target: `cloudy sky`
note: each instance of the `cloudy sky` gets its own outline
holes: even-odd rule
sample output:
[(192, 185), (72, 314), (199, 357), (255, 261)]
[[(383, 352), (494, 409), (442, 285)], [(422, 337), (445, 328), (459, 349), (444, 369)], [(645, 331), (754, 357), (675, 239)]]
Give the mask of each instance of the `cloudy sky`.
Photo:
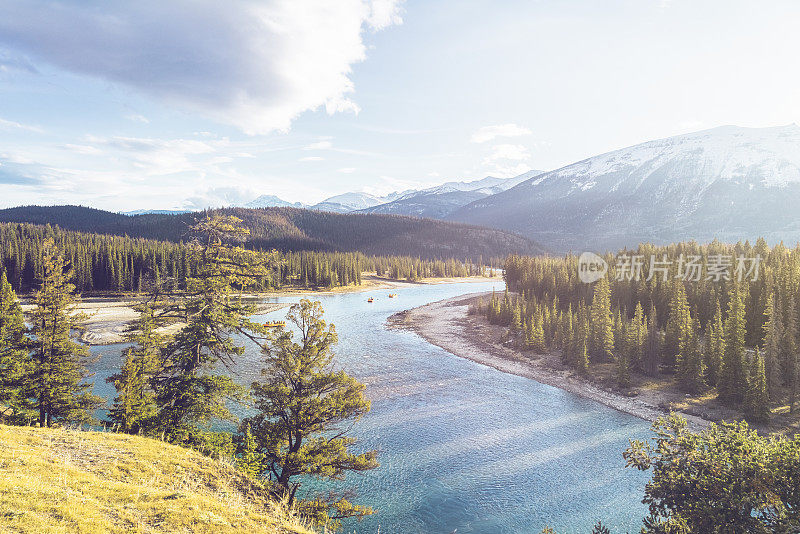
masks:
[(800, 77), (796, 55), (800, 47), (800, 3), (794, 1), (602, 0), (565, 1), (391, 0), (185, 0), (0, 0), (0, 205), (75, 203), (113, 210), (195, 208), (245, 202), (262, 194), (273, 194), (290, 201), (313, 202), (349, 190), (380, 194), (452, 180), (515, 175), (530, 169), (548, 170), (603, 152), (655, 138), (727, 124), (766, 126), (800, 122)]

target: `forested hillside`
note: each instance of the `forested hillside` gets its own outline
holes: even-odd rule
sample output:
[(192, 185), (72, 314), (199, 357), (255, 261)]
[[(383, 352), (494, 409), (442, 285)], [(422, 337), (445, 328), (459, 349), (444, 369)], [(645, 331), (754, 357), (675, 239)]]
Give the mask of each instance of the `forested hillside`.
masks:
[(651, 378), (672, 378), (684, 393), (717, 397), (723, 406), (740, 410), (757, 421), (766, 421), (775, 413), (794, 412), (800, 398), (800, 362), (797, 348), (800, 344), (798, 305), (800, 301), (800, 248), (789, 249), (782, 245), (771, 248), (760, 238), (756, 244), (743, 243), (728, 245), (717, 242), (702, 246), (692, 242), (662, 247), (641, 244), (636, 250), (605, 256), (609, 273), (593, 284), (583, 283), (579, 277), (579, 261), (574, 255), (559, 259), (510, 256), (504, 264), (508, 288), (520, 296), (494, 295), (484, 310), (491, 322), (510, 326), (510, 336), (518, 346), (539, 352), (560, 348), (564, 364), (587, 376), (595, 366), (613, 363), (615, 380), (620, 388), (629, 387), (634, 372)]
[[(49, 238), (65, 252), (74, 271), (74, 282), (80, 292), (105, 291), (143, 291), (148, 283), (165, 284), (170, 289), (184, 289), (187, 277), (192, 277), (198, 268), (183, 243), (130, 237), (67, 231), (54, 226), (19, 223), (0, 223), (0, 271), (4, 271), (15, 291), (28, 292), (37, 288), (43, 274), (43, 260)], [(427, 260), (406, 256), (368, 256), (359, 252), (324, 252), (303, 251), (277, 253), (273, 258), (269, 276), (258, 282), (256, 289), (277, 289), (287, 287), (312, 288), (327, 288), (360, 284), (362, 271), (391, 278), (413, 280), (432, 277), (457, 277), (483, 274), (484, 261), (474, 262), (453, 259), (441, 260)]]
[(129, 216), (78, 206), (27, 206), (0, 210), (0, 222), (12, 222), (55, 225), (68, 230), (179, 242), (186, 239), (188, 228), (197, 220), (210, 214), (233, 215), (241, 219), (250, 232), (248, 247), (286, 251), (299, 251), (303, 250), (356, 252), (373, 255), (395, 255), (418, 256), (426, 259), (467, 258), (476, 259), (504, 256), (511, 253), (535, 254), (543, 252), (540, 247), (526, 238), (498, 230), (475, 226), (402, 216), (373, 214), (341, 214), (291, 208), (260, 208), (256, 209), (232, 208), (199, 213), (171, 214), (148, 214)]

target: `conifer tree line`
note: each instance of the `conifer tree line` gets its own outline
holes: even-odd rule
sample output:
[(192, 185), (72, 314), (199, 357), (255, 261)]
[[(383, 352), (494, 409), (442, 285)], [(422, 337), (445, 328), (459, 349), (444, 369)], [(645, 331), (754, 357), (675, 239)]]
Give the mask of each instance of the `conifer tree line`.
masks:
[[(79, 292), (145, 292), (144, 282), (148, 280), (166, 284), (173, 290), (185, 289), (187, 280), (196, 274), (198, 266), (189, 253), (185, 244), (146, 239), (65, 231), (53, 226), (18, 223), (0, 223), (0, 256), (2, 267), (13, 290), (22, 293), (27, 293), (35, 290), (44, 270), (45, 244), (51, 240), (63, 253), (74, 272), (73, 283)], [(361, 272), (374, 272), (381, 276), (412, 280), (428, 277), (451, 277), (480, 275), (486, 272), (480, 262), (454, 260), (423, 260), (419, 258), (395, 256), (367, 256), (358, 252), (315, 252), (304, 251), (277, 254), (273, 275), (253, 286), (253, 290), (260, 291), (285, 287), (324, 288), (361, 284)]]
[[(756, 419), (767, 419), (771, 406), (788, 405), (792, 412), (796, 407), (800, 377), (798, 317), (800, 298), (800, 248), (790, 249), (781, 244), (771, 248), (760, 238), (754, 246), (748, 243), (699, 245), (692, 242), (660, 247), (645, 245), (621, 254), (637, 254), (672, 261), (666, 276), (659, 272), (647, 280), (649, 265), (645, 264), (640, 280), (617, 276), (615, 254), (604, 257), (610, 268), (606, 276), (591, 285), (578, 279), (578, 258), (570, 255), (563, 258), (511, 256), (505, 262), (505, 277), (509, 292), (494, 295), (480, 307), (491, 323), (509, 326), (509, 337), (520, 348), (538, 351), (561, 350), (563, 363), (585, 374), (594, 363), (613, 363), (618, 386), (628, 387), (633, 372), (651, 376), (673, 376), (681, 389), (691, 394), (715, 388), (720, 400)], [(714, 255), (761, 257), (758, 276), (740, 279), (731, 267), (729, 278), (711, 279), (704, 274), (699, 280), (684, 280), (678, 271), (680, 254), (702, 257), (704, 265)]]
[(89, 355), (87, 347), (75, 340), (75, 333), (84, 317), (73, 312), (77, 299), (72, 281), (73, 271), (53, 242), (49, 241), (44, 244), (49, 251), (43, 255), (43, 275), (34, 299), (35, 308), (27, 326), (19, 301), (4, 273), (0, 273), (0, 421), (22, 424), (37, 422), (41, 427), (64, 423), (83, 423), (91, 420), (91, 412), (102, 404), (102, 399), (91, 394), (91, 386), (86, 366)]
[[(248, 232), (235, 217), (213, 217), (199, 222), (191, 229), (195, 237), (186, 247), (187, 259), (195, 267), (181, 292), (151, 280), (149, 293), (137, 303), (138, 318), (126, 329), (126, 340), (132, 345), (124, 351), (121, 368), (108, 379), (118, 391), (106, 422), (119, 431), (155, 437), (210, 454), (226, 455), (276, 499), (282, 499), (309, 519), (334, 528), (341, 519), (374, 513), (370, 508), (351, 503), (344, 494), (300, 495), (298, 491), (308, 477), (342, 479), (348, 471), (365, 471), (377, 467), (376, 451), (350, 452), (356, 440), (348, 434), (352, 424), (371, 409), (362, 384), (333, 365), (333, 348), (338, 340), (334, 326), (326, 323), (321, 305), (305, 299), (290, 308), (287, 319), (301, 335), (283, 326), (273, 330), (249, 318), (256, 313), (255, 305), (240, 297), (241, 291), (269, 283), (280, 255), (242, 248)], [(86, 370), (87, 348), (73, 338), (85, 317), (74, 311), (79, 298), (71, 281), (75, 274), (62, 249), (52, 240), (44, 242), (43, 273), (28, 327), (16, 294), (4, 274), (0, 272), (0, 423), (47, 426), (90, 422), (102, 400), (90, 394), (91, 384)], [(264, 353), (262, 379), (249, 386), (237, 382), (232, 372), (249, 342)], [(236, 420), (230, 408), (238, 402), (252, 408), (236, 434), (210, 430), (212, 422)], [(161, 327), (179, 321), (177, 333), (167, 335)]]

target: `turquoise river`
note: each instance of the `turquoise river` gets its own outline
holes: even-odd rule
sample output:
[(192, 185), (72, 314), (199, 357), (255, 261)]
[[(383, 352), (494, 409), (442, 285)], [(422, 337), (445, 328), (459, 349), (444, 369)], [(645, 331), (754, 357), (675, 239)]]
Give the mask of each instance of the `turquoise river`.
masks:
[[(372, 534), (437, 534), (504, 533), (537, 534), (548, 524), (560, 533), (588, 533), (599, 519), (615, 533), (638, 532), (646, 507), (640, 503), (647, 475), (625, 468), (622, 453), (630, 439), (649, 436), (649, 423), (536, 381), (512, 375), (454, 356), (410, 332), (386, 327), (387, 318), (395, 312), (463, 294), (504, 288), (502, 281), (476, 283), (413, 285), (394, 290), (399, 296), (389, 300), (387, 290), (314, 296), (326, 309), (326, 319), (336, 325), (339, 341), (336, 364), (367, 384), (367, 395), (372, 401), (372, 411), (353, 428), (361, 447), (379, 450), (380, 467), (368, 473), (352, 475), (334, 487), (355, 489), (355, 502), (376, 508), (378, 513), (360, 522), (347, 523), (344, 531)], [(118, 368), (123, 344), (93, 347), (92, 352), (102, 357), (95, 365), (95, 393), (112, 399), (114, 390), (103, 380)], [(249, 348), (236, 371), (243, 383), (250, 384), (258, 375), (262, 357), (255, 348)], [(274, 302), (297, 302), (300, 297), (267, 298)], [(258, 318), (280, 318), (285, 309)], [(367, 296), (375, 297), (374, 303), (366, 303)]]

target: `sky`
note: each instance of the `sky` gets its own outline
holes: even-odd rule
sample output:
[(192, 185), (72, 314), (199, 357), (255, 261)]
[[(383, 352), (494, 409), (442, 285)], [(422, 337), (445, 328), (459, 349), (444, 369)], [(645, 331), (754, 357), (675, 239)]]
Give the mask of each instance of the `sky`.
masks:
[(136, 0), (0, 0), (0, 207), (33, 204), (81, 204), (114, 211), (145, 209), (194, 209), (246, 203), (260, 195), (274, 195), (291, 202), (314, 203), (343, 192), (360, 191), (380, 195), (399, 190), (429, 187), (445, 181), (514, 176), (531, 169), (551, 170), (594, 155), (650, 140), (728, 124), (761, 128), (800, 122), (799, 1), (626, 0), (519, 1), (439, 0)]

